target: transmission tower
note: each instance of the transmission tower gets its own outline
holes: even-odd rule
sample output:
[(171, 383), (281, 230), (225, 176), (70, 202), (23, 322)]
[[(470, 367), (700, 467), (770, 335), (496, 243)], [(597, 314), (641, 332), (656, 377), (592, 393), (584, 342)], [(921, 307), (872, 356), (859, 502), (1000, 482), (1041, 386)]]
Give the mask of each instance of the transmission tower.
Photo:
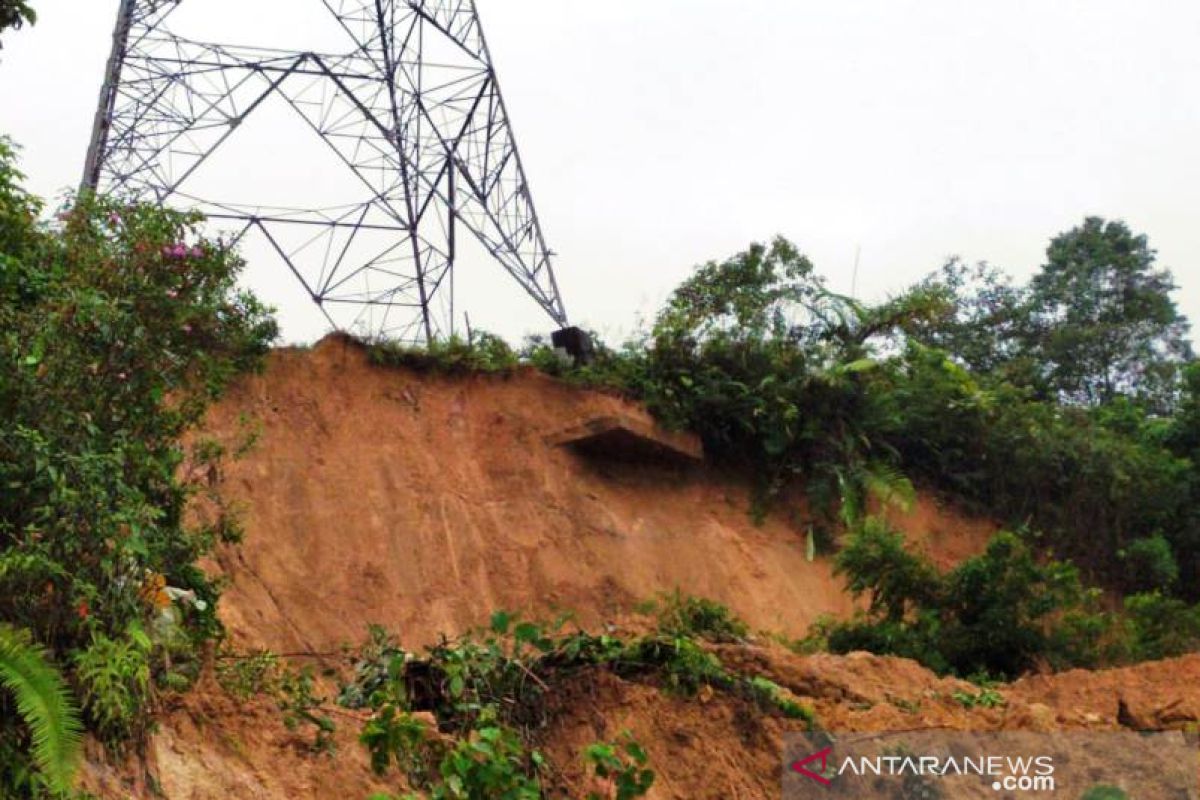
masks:
[[(324, 313), (332, 326), (420, 343), (451, 334), (454, 329), (454, 271), (462, 230), (474, 237), (558, 326), (567, 326), (567, 316), (474, 0), (293, 0), (323, 5), (346, 42), (342, 52), (289, 51), (194, 41), (174, 32), (168, 23), (183, 0), (122, 0), (82, 182), (84, 188), (163, 205), (199, 210), (231, 232), (234, 240), (261, 235)], [(247, 186), (230, 186), (232, 197), (197, 197), (190, 193), (194, 177), (268, 100), (279, 97), (296, 112), (296, 121), (324, 141), (361, 189), (361, 200), (331, 208), (254, 206)]]

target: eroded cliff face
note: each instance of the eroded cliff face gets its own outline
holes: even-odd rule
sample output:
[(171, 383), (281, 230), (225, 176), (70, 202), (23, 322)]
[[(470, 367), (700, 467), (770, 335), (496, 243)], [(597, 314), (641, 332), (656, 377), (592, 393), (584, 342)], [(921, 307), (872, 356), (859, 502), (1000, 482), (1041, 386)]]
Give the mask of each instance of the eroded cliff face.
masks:
[[(223, 603), (224, 617), (238, 643), (282, 652), (326, 650), (363, 637), (367, 623), (384, 624), (412, 647), (478, 624), (499, 607), (539, 614), (571, 610), (593, 623), (675, 588), (726, 603), (757, 628), (799, 636), (820, 613), (848, 614), (853, 606), (825, 560), (806, 560), (802, 522), (777, 513), (759, 527), (750, 521), (748, 488), (742, 481), (707, 466), (596, 460), (548, 443), (548, 437), (593, 416), (646, 414), (620, 398), (570, 387), (531, 371), (508, 377), (443, 377), (369, 365), (360, 345), (333, 336), (311, 350), (283, 350), (273, 354), (264, 375), (245, 381), (212, 415), (210, 427), (217, 436), (236, 439), (243, 417), (260, 427), (261, 437), (247, 456), (227, 467), (221, 490), (244, 511), (245, 542), (221, 552), (218, 568), (232, 581)], [(953, 517), (926, 503), (903, 524), (937, 551), (963, 555), (981, 546), (991, 527)]]
[[(757, 630), (799, 637), (820, 614), (850, 614), (854, 607), (827, 560), (805, 558), (804, 520), (776, 512), (760, 527), (750, 520), (748, 488), (740, 478), (704, 465), (595, 459), (549, 443), (554, 434), (595, 416), (644, 414), (619, 398), (569, 387), (531, 371), (507, 377), (446, 377), (372, 366), (358, 344), (334, 336), (312, 349), (274, 352), (263, 375), (246, 380), (213, 412), (209, 432), (230, 443), (257, 426), (258, 442), (243, 459), (228, 464), (219, 483), (223, 495), (242, 509), (245, 542), (225, 547), (211, 566), (229, 580), (221, 608), (235, 650), (266, 648), (336, 672), (349, 664), (339, 647), (363, 642), (368, 624), (383, 624), (411, 650), (480, 624), (501, 607), (541, 618), (570, 610), (585, 627), (645, 625), (631, 611), (642, 601), (674, 589), (726, 603)], [(802, 657), (760, 638), (753, 644), (718, 648), (728, 667), (770, 678), (812, 706), (828, 729), (881, 731), (936, 726), (954, 729), (1113, 730), (1125, 727), (1184, 728), (1200, 720), (1200, 656), (1104, 672), (1031, 677), (1002, 688), (1003, 707), (967, 708), (953, 694), (975, 688), (936, 676), (911, 661), (866, 655)], [(165, 707), (145, 753), (115, 766), (93, 753), (86, 781), (100, 796), (200, 800), (223, 798), (359, 798), (404, 787), (372, 777), (357, 737), (365, 716), (326, 704), (338, 728), (333, 755), (311, 752), (311, 730), (289, 731), (270, 697), (241, 702), (225, 693), (209, 675), (195, 691)], [(587, 794), (578, 753), (585, 744), (630, 730), (647, 746), (659, 778), (650, 798), (776, 798), (782, 737), (799, 724), (771, 715), (750, 715), (742, 700), (719, 693), (686, 700), (609, 674), (594, 674), (557, 692), (541, 746), (562, 770), (561, 781), (572, 797)], [(925, 498), (911, 514), (893, 516), (912, 542), (946, 567), (980, 550), (995, 527), (986, 521), (966, 519)]]

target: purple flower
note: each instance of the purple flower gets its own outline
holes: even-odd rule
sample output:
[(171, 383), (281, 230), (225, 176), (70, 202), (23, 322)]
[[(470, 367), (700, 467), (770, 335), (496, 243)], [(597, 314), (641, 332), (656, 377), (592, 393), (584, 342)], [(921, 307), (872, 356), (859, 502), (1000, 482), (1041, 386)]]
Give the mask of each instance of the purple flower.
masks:
[(194, 246), (191, 250), (191, 257), (197, 259), (202, 258), (205, 254), (203, 249), (199, 246)]

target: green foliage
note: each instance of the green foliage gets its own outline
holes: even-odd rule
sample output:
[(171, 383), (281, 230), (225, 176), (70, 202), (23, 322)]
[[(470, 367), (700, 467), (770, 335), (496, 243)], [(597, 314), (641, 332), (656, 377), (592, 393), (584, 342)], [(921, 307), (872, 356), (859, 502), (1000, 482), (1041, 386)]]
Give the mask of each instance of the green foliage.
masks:
[(907, 549), (903, 535), (893, 530), (880, 517), (868, 517), (857, 527), (835, 559), (836, 573), (847, 578), (847, 587), (856, 597), (870, 593), (870, 614), (893, 623), (903, 621), (911, 609), (937, 605), (941, 591), (941, 577), (925, 559)]
[(829, 523), (838, 514), (851, 520), (860, 516), (872, 496), (883, 501), (911, 499), (912, 488), (890, 463), (894, 454), (872, 437), (867, 400), (882, 346), (909, 326), (942, 312), (942, 293), (920, 288), (872, 308), (828, 291), (808, 260), (781, 238), (768, 247), (757, 245), (727, 261), (707, 263), (677, 289), (655, 323), (639, 392), (651, 409), (669, 424), (694, 430), (702, 437), (709, 455), (755, 474), (763, 503), (800, 475), (811, 498)]
[(9, 28), (18, 29), (25, 24), (32, 24), (36, 22), (37, 17), (31, 6), (24, 0), (0, 0), (0, 34)]
[(1003, 707), (1006, 703), (1002, 695), (993, 688), (985, 688), (976, 693), (957, 691), (951, 696), (965, 708), (985, 708), (989, 709)]
[(683, 595), (678, 589), (671, 593), (662, 595), (659, 600), (657, 614), (658, 630), (668, 636), (680, 636), (702, 639), (713, 642), (736, 642), (745, 641), (749, 634), (749, 629), (745, 622), (735, 616), (726, 606), (704, 598)]
[(1170, 296), (1176, 287), (1169, 272), (1155, 269), (1155, 255), (1145, 236), (1136, 235), (1122, 222), (1090, 217), (1080, 226), (1055, 238), (1047, 251), (1047, 262), (1030, 286), (1036, 352), (1050, 388), (1070, 401), (1096, 405), (1109, 403), (1121, 395), (1136, 398), (1161, 411), (1173, 405), (1180, 365), (1193, 357), (1187, 338), (1188, 326)]
[(369, 640), (362, 648), (355, 665), (352, 680), (343, 685), (337, 699), (339, 705), (353, 709), (371, 708), (378, 709), (390, 704), (403, 708), (408, 707), (403, 678), (409, 655), (383, 627), (372, 625), (369, 629)]
[(1189, 606), (1184, 601), (1153, 592), (1127, 596), (1123, 602), (1126, 615), (1129, 658), (1136, 661), (1162, 659), (1200, 650), (1200, 606)]
[[(649, 757), (643, 748), (627, 730), (618, 742), (597, 742), (587, 747), (584, 752), (584, 758), (598, 779), (612, 782), (616, 789), (616, 800), (632, 800), (646, 795), (655, 782), (655, 773), (647, 767)], [(587, 800), (608, 800), (595, 793), (590, 793)]]
[[(761, 711), (816, 725), (815, 715), (780, 686), (760, 676), (737, 674), (726, 669), (718, 656), (688, 634), (668, 635), (662, 632), (630, 639), (565, 630), (566, 616), (549, 625), (525, 621), (509, 612), (495, 612), (488, 629), (430, 647), (422, 660), (405, 653), (381, 630), (374, 629), (356, 664), (353, 681), (342, 689), (341, 698), (352, 706), (364, 702), (373, 712), (361, 735), (376, 771), (383, 775), (394, 767), (401, 769), (415, 787), (431, 792), (430, 797), (541, 797), (544, 761), (531, 744), (548, 723), (547, 704), (554, 689), (588, 671), (606, 670), (625, 679), (647, 682), (687, 698), (708, 690), (720, 690), (754, 703)], [(640, 797), (654, 778), (637, 743), (627, 739), (620, 743), (597, 743), (585, 753), (600, 777), (613, 780), (622, 797)], [(436, 733), (412, 715), (414, 706), (432, 710), (438, 724)], [(716, 603), (684, 603), (690, 608), (718, 609)], [(730, 616), (717, 613), (717, 619), (729, 625)]]
[(486, 332), (475, 332), (469, 341), (454, 336), (444, 340), (439, 339), (419, 347), (388, 340), (369, 341), (367, 345), (368, 356), (372, 363), (382, 366), (401, 366), (421, 371), (448, 374), (510, 374), (521, 364), (517, 355), (503, 339)]
[(1129, 795), (1123, 790), (1115, 786), (1101, 784), (1091, 787), (1082, 795), (1080, 800), (1129, 800)]
[(1170, 296), (1176, 287), (1169, 272), (1156, 268), (1156, 256), (1145, 236), (1135, 234), (1125, 223), (1090, 216), (1079, 226), (1054, 238), (1047, 251), (1047, 261), (1026, 287), (1015, 287), (1003, 276), (984, 264), (972, 269), (954, 260), (926, 281), (926, 286), (943, 288), (953, 299), (954, 312), (915, 332), (919, 341), (946, 351), (980, 375), (990, 375), (1034, 391), (1039, 399), (1099, 407), (1126, 397), (1158, 412), (1169, 411), (1176, 404), (1181, 368), (1194, 357), (1187, 338), (1189, 326)]
[(394, 763), (415, 784), (427, 783), (429, 766), (425, 750), (427, 735), (426, 727), (409, 713), (401, 711), (394, 705), (386, 704), (365, 724), (359, 740), (368, 750), (373, 771), (380, 776), (387, 774)]
[(262, 694), (273, 694), (278, 691), (280, 663), (278, 658), (274, 653), (265, 650), (242, 656), (227, 654), (218, 661), (215, 671), (218, 683), (226, 692), (243, 701)]
[(1183, 554), (1195, 551), (1196, 530), (1191, 501), (1195, 471), (1190, 460), (1167, 449), (1164, 423), (1131, 404), (1092, 411), (1035, 400), (1027, 390), (977, 377), (946, 358), (946, 354), (911, 343), (880, 376), (873, 417), (885, 425), (874, 434), (901, 453), (905, 469), (922, 483), (934, 486), (976, 511), (1032, 528), (1059, 557), (1072, 560), (1100, 580), (1119, 586), (1127, 571), (1119, 554), (1133, 540), (1162, 532), (1182, 564), (1195, 564)]
[[(967, 560), (946, 574), (939, 574), (922, 558), (905, 551), (901, 539), (877, 521), (856, 530), (835, 563), (856, 595), (870, 594), (873, 600), (867, 616), (823, 629), (831, 651), (844, 652), (860, 649), (915, 658), (936, 671), (968, 675), (980, 673), (1015, 676), (1045, 659), (1055, 666), (1090, 665), (1099, 659), (1099, 640), (1108, 630), (1112, 621), (1094, 610), (1095, 595), (1082, 589), (1076, 568), (1061, 562), (1038, 560), (1022, 539), (1011, 533), (996, 534), (984, 554)], [(1096, 629), (1087, 637), (1088, 625)]]
[(1117, 554), (1124, 563), (1126, 588), (1131, 592), (1146, 591), (1169, 591), (1179, 579), (1179, 568), (1170, 544), (1160, 533), (1149, 537), (1134, 540)]
[[(0, 144), (0, 621), (28, 632), (73, 673), (89, 725), (101, 736), (120, 739), (144, 730), (156, 676), (166, 686), (182, 687), (195, 672), (194, 648), (220, 631), (215, 615), (216, 586), (195, 564), (215, 543), (217, 532), (185, 524), (183, 507), (197, 488), (181, 440), (236, 375), (259, 364), (277, 330), (264, 307), (235, 286), (242, 263), (226, 244), (201, 237), (196, 216), (88, 197), (60, 213), (54, 226), (37, 222), (42, 203), (21, 190), (11, 145)], [(20, 763), (0, 765), (0, 795), (31, 796), (36, 790)], [(6, 758), (20, 750), (21, 731), (6, 720), (0, 723), (0, 749)], [(166, 586), (195, 594), (195, 603), (171, 603)]]
[(325, 700), (314, 693), (314, 674), (311, 666), (305, 666), (299, 669), (283, 670), (280, 676), (278, 706), (283, 715), (283, 722), (288, 729), (294, 731), (304, 726), (310, 726), (315, 734), (311, 748), (314, 752), (325, 753), (332, 753), (334, 746), (333, 736), (336, 731), (336, 726), (332, 719), (320, 710)]
[[(0, 686), (12, 694), (18, 714), (28, 728), (33, 760), (51, 789), (62, 794), (70, 790), (79, 756), (81, 727), (78, 712), (70, 692), (61, 676), (33, 643), (28, 633), (0, 624)], [(11, 761), (0, 752), (0, 766)]]
[(146, 712), (152, 689), (150, 659), (152, 644), (144, 632), (132, 624), (126, 635), (114, 640), (99, 632), (95, 633), (91, 644), (85, 649), (76, 652), (74, 659), (76, 679), (80, 686), (85, 710), (91, 729), (110, 741), (120, 741), (140, 734), (147, 720)]

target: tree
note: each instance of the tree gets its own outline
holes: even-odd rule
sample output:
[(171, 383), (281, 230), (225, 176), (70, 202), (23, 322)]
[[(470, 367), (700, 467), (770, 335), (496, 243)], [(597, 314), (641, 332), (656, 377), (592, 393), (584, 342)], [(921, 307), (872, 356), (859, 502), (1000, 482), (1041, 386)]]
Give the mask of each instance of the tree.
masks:
[(916, 327), (912, 332), (912, 338), (924, 345), (942, 350), (976, 374), (986, 374), (1011, 371), (1014, 363), (1024, 360), (1022, 343), (1029, 326), (1028, 289), (1014, 286), (1010, 278), (997, 269), (985, 263), (970, 265), (956, 258), (950, 260), (938, 271), (926, 278), (923, 285), (929, 289), (943, 292), (949, 307), (947, 315), (931, 319), (928, 325)]
[(778, 238), (769, 246), (758, 244), (724, 261), (705, 264), (676, 290), (656, 320), (647, 359), (643, 396), (652, 410), (670, 424), (696, 430), (714, 458), (750, 469), (758, 480), (761, 500), (766, 500), (801, 473), (814, 504), (828, 523), (837, 511), (848, 517), (860, 517), (867, 496), (903, 500), (912, 489), (888, 461), (891, 454), (870, 442), (864, 422), (867, 383), (880, 364), (873, 356), (901, 331), (927, 317), (944, 313), (941, 293), (920, 288), (871, 307), (828, 291), (808, 260), (790, 242)]
[(0, 684), (14, 696), (19, 714), (30, 730), (33, 756), (46, 782), (55, 792), (64, 793), (70, 789), (79, 753), (81, 730), (79, 715), (68, 688), (59, 673), (45, 659), (32, 642), (28, 633), (0, 624)]
[(1180, 367), (1193, 356), (1187, 337), (1189, 326), (1170, 296), (1176, 286), (1169, 271), (1156, 268), (1156, 255), (1144, 235), (1135, 235), (1125, 223), (1090, 217), (1080, 226), (1055, 238), (1048, 247), (1046, 264), (1030, 283), (1030, 306), (1032, 325), (1028, 347), (1038, 355), (1049, 389), (1068, 402), (1092, 406), (1105, 404), (1124, 394), (1159, 412), (1171, 409), (1176, 399)]
[(36, 14), (25, 0), (0, 0), (0, 33), (10, 28), (19, 29), (26, 23), (31, 24), (36, 23)]

